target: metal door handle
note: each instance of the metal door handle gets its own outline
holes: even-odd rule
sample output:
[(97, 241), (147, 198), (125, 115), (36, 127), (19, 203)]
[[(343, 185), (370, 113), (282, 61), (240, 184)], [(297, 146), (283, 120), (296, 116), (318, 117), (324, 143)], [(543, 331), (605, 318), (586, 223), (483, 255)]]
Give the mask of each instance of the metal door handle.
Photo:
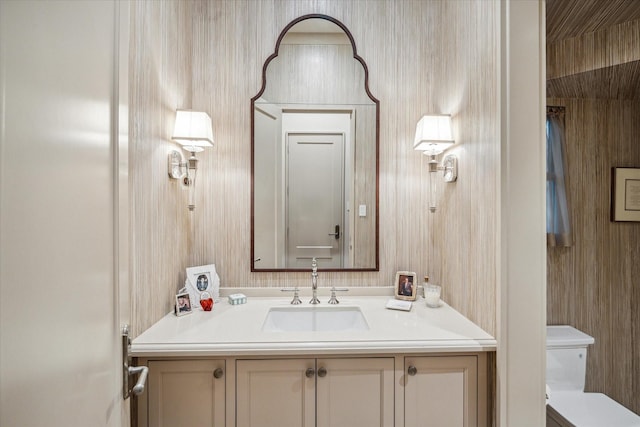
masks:
[(408, 369), (408, 374), (411, 376), (415, 376), (417, 373), (417, 368), (414, 366), (409, 366)]
[(327, 374), (327, 369), (324, 367), (320, 367), (318, 370), (318, 376), (321, 377), (325, 377)]
[(337, 241), (340, 237), (340, 225), (335, 225), (335, 231), (336, 232), (327, 234), (330, 236), (334, 236)]
[(306, 372), (305, 370), (305, 375), (307, 378), (311, 378), (315, 375), (315, 371), (314, 368), (307, 368)]
[(144, 392), (147, 377), (148, 373), (148, 367), (144, 366), (134, 366), (136, 367), (129, 366), (128, 369), (129, 375), (134, 375), (139, 374), (138, 379), (136, 383), (132, 388), (130, 392), (137, 396)]
[(223, 369), (219, 368), (218, 368), (216, 369), (215, 369), (213, 374), (214, 378), (219, 379), (223, 377), (224, 373)]
[[(132, 358), (129, 353), (130, 342), (129, 331), (129, 325), (124, 325), (122, 329), (122, 346), (123, 368), (123, 398), (126, 399), (132, 394), (137, 396), (144, 392), (148, 371), (148, 366), (131, 366), (132, 362)], [(135, 375), (139, 375), (136, 383), (133, 387), (129, 387), (131, 377)]]

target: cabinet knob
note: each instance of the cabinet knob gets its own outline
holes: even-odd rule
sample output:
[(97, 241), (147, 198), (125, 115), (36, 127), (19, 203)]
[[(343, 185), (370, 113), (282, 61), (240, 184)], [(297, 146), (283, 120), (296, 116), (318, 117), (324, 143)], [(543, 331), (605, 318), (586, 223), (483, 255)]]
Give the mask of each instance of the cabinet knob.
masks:
[(320, 367), (318, 370), (318, 376), (321, 377), (325, 377), (327, 374), (327, 369), (324, 367)]
[(417, 369), (416, 367), (411, 365), (411, 366), (408, 367), (408, 374), (411, 376), (413, 376), (417, 374)]
[(311, 378), (314, 377), (315, 373), (315, 372), (314, 368), (307, 368), (306, 372), (305, 370), (305, 375), (307, 378)]
[(216, 379), (219, 379), (223, 377), (224, 373), (223, 369), (219, 368), (218, 368), (216, 369), (215, 369), (213, 374)]

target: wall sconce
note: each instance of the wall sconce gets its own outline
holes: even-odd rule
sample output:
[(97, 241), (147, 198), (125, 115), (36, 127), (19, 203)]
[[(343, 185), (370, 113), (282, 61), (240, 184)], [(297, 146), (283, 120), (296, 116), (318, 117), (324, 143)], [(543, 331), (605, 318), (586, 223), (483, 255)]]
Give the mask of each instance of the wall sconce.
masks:
[(435, 176), (438, 170), (443, 170), (444, 182), (454, 182), (457, 178), (457, 158), (453, 155), (447, 155), (444, 159), (441, 166), (437, 160), (437, 156), (455, 143), (452, 134), (451, 115), (425, 115), (419, 121), (416, 127), (416, 131), (414, 143), (414, 149), (418, 151), (423, 151), (423, 154), (430, 156), (429, 161), (429, 209), (432, 213), (436, 211), (436, 181)]
[(174, 130), (171, 138), (183, 146), (182, 148), (192, 153), (187, 162), (179, 150), (170, 150), (168, 157), (168, 173), (171, 178), (176, 179), (183, 179), (184, 184), (189, 187), (189, 195), (188, 210), (193, 211), (195, 207), (195, 187), (198, 161), (194, 153), (203, 151), (205, 147), (209, 147), (213, 146), (212, 122), (210, 117), (207, 113), (189, 110), (177, 110)]

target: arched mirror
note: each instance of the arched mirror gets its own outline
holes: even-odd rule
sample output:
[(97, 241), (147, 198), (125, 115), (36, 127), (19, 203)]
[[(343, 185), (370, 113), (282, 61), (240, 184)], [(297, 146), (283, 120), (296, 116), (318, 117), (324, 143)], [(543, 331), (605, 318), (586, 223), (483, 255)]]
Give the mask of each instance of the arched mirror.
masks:
[(378, 167), (379, 101), (369, 93), (367, 65), (358, 55), (353, 37), (344, 25), (332, 17), (314, 14), (301, 17), (288, 24), (278, 38), (274, 52), (263, 64), (263, 87), (251, 101), (252, 135), (252, 174), (251, 261), (252, 271), (287, 271), (310, 270), (312, 258), (317, 259), (319, 269), (327, 271), (378, 271)]

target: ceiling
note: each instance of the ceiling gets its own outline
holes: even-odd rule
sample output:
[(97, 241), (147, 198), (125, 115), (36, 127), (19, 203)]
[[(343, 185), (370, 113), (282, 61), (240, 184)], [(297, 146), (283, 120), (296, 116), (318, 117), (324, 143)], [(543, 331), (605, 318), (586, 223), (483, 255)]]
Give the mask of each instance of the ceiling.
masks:
[(640, 19), (640, 1), (636, 0), (546, 0), (546, 35), (548, 43), (579, 36), (591, 32), (601, 30), (614, 25), (633, 20)]
[[(546, 30), (547, 46), (560, 44), (564, 40), (582, 36), (588, 33), (606, 30), (610, 27), (631, 21), (640, 20), (640, 0), (546, 0)], [(547, 80), (547, 96), (561, 98), (590, 98), (640, 100), (640, 60), (631, 60), (622, 64), (600, 68)], [(619, 43), (637, 44), (637, 40), (620, 40)], [(602, 46), (602, 56), (607, 56), (607, 46)], [(570, 57), (562, 56), (562, 60), (572, 61)], [(573, 55), (580, 55), (580, 51), (574, 51)]]

